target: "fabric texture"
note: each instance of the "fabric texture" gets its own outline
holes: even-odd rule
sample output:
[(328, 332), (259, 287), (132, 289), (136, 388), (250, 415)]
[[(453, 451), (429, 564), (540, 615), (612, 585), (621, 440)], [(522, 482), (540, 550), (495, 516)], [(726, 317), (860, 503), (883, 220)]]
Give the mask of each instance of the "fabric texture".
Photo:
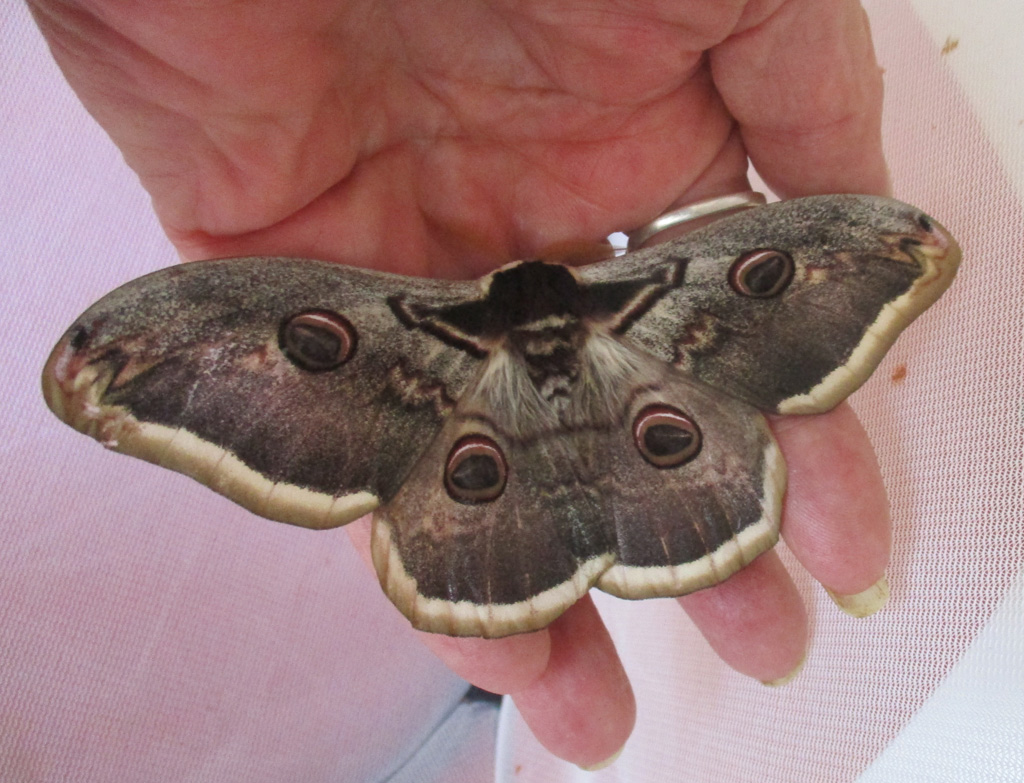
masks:
[(0, 328), (16, 340), (3, 365), (0, 461), (0, 781), (196, 781), (360, 781), (466, 782), (493, 779), (496, 706), (462, 704), (468, 686), (428, 653), (386, 598), (342, 530), (316, 533), (260, 520), (184, 477), (105, 451), (55, 420), (42, 401), (38, 380), (47, 352), (73, 318), (99, 296), (131, 278), (178, 260), (152, 213), (148, 199), (115, 148), (69, 90), (21, 2), (0, 9), (0, 212), (5, 237), (0, 250)]
[(893, 511), (895, 532), (888, 607), (869, 619), (857, 620), (842, 614), (779, 545), (811, 612), (812, 642), (805, 668), (794, 683), (770, 690), (726, 669), (671, 603), (624, 604), (609, 598), (599, 602), (637, 691), (639, 719), (633, 736), (615, 765), (592, 776), (549, 757), (518, 718), (506, 718), (500, 781), (523, 783), (681, 781), (839, 782), (887, 783), (897, 781), (1016, 783), (1024, 780), (1024, 138), (1024, 56), (1019, 45), (1024, 12), (1012, 2), (873, 2), (865, 3), (886, 82), (885, 140), (896, 196), (937, 217), (960, 240), (965, 256), (957, 279), (942, 300), (902, 335), (872, 379), (851, 398), (878, 451)]
[(419, 783), (570, 783), (921, 781), (1024, 782), (1024, 90), (1023, 10), (1014, 0), (869, 1), (867, 5), (887, 85), (885, 135), (896, 195), (935, 216), (962, 242), (965, 260), (950, 292), (903, 335), (876, 374), (852, 399), (878, 449), (895, 519), (890, 605), (868, 620), (844, 616), (779, 546), (811, 612), (812, 644), (805, 669), (791, 685), (770, 690), (721, 664), (673, 602), (597, 598), (638, 694), (638, 726), (616, 765), (588, 774), (551, 756), (534, 740), (508, 699), (499, 723), (495, 703), (465, 698), (467, 686), (423, 649), (340, 531), (314, 533), (261, 521), (188, 479), (106, 451), (56, 421), (43, 404), (38, 378), (47, 353), (66, 325), (92, 301), (124, 281), (177, 260), (135, 178), (64, 82), (21, 3), (0, 8), (0, 221), (0, 329), (7, 338), (0, 445), (0, 781), (321, 781)]

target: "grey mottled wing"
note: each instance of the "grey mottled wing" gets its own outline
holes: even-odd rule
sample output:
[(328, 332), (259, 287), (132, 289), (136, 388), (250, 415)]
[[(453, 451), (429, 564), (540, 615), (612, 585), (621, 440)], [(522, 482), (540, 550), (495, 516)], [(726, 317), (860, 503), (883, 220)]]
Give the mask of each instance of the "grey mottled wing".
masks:
[[(187, 474), (263, 516), (309, 527), (329, 527), (351, 521), (393, 495), (422, 449), (438, 431), (480, 361), (420, 330), (405, 327), (387, 300), (404, 293), (441, 306), (477, 292), (476, 284), (422, 280), (386, 275), (318, 261), (270, 258), (242, 258), (192, 263), (162, 270), (126, 284), (97, 302), (72, 325), (49, 358), (43, 380), (45, 399), (58, 416), (110, 447)], [(287, 356), (288, 346), (307, 354), (304, 367)], [(340, 365), (326, 369), (337, 357), (331, 351), (350, 353)]]
[(761, 409), (783, 413), (816, 413), (831, 409), (866, 380), (900, 332), (950, 285), (960, 259), (959, 247), (946, 230), (914, 207), (889, 199), (868, 196), (836, 195), (798, 199), (755, 208), (716, 222), (681, 239), (580, 270), (581, 280), (592, 282), (634, 278), (669, 258), (685, 263), (684, 282), (621, 331), (629, 339), (702, 382), (747, 401)]
[[(448, 634), (493, 637), (539, 629), (547, 625), (593, 586), (625, 598), (681, 595), (723, 581), (776, 543), (786, 468), (761, 414), (745, 403), (723, 396), (651, 359), (634, 354), (631, 375), (637, 386), (618, 411), (567, 432), (543, 427), (525, 433), (513, 431), (489, 406), (478, 405), (486, 379), (471, 388), (394, 498), (374, 514), (373, 558), (385, 592), (418, 629)], [(506, 484), (499, 498), (481, 503), (461, 503), (444, 489), (443, 469), (457, 443), (468, 435), (493, 439), (507, 464)], [(637, 447), (635, 424), (645, 412), (665, 406), (684, 411), (700, 430), (696, 456), (679, 466), (659, 467), (646, 460)]]

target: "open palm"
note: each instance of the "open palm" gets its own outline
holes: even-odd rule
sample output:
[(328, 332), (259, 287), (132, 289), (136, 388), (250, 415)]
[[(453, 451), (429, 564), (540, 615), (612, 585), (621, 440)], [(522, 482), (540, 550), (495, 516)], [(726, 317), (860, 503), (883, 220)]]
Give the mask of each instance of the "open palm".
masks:
[[(674, 204), (745, 189), (748, 156), (768, 183), (783, 197), (828, 192), (884, 192), (887, 186), (880, 140), (881, 82), (863, 12), (856, 3), (809, 0), (653, 0), (629, 5), (605, 0), (558, 2), (263, 0), (247, 3), (93, 0), (76, 4), (35, 0), (33, 11), (69, 81), (138, 173), (170, 238), (187, 259), (258, 254), (315, 257), (410, 274), (466, 278), (570, 240), (593, 240), (644, 224)], [(486, 689), (512, 694), (538, 738), (554, 752), (579, 764), (594, 764), (621, 748), (633, 724), (634, 706), (628, 682), (592, 603), (584, 598), (544, 632), (492, 641), (423, 637), (454, 670)], [(791, 469), (783, 532), (792, 551), (814, 577), (838, 594), (857, 594), (880, 580), (888, 558), (889, 530), (884, 494), (867, 440), (848, 407), (823, 416), (776, 421), (776, 433)], [(679, 599), (718, 653), (736, 669), (765, 681), (777, 680), (798, 667), (807, 642), (806, 619), (795, 589), (774, 553), (769, 553), (721, 586)]]

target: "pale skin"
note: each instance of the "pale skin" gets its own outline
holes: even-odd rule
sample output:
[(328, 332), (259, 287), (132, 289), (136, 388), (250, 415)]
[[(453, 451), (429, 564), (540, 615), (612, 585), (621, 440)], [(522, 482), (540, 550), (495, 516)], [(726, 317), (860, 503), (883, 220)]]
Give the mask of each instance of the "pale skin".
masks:
[[(103, 0), (64, 2), (32, 0), (32, 10), (68, 80), (138, 173), (170, 238), (185, 259), (272, 254), (318, 258), (415, 275), (469, 278), (569, 241), (590, 241), (643, 224), (676, 204), (747, 189), (747, 158), (781, 197), (844, 192), (886, 194), (888, 183), (880, 136), (882, 86), (864, 13), (849, 0), (650, 0), (628, 4), (604, 0), (477, 2), (266, 0), (248, 3)], [(593, 603), (585, 597), (546, 630), (496, 641), (421, 635), (425, 644), (457, 673), (486, 690), (510, 694), (538, 739), (557, 755), (583, 766), (597, 764), (622, 748), (633, 726), (636, 704), (627, 678)], [(773, 421), (791, 473), (782, 526), (787, 545), (814, 579), (839, 594), (859, 594), (882, 578), (890, 552), (890, 524), (883, 486), (871, 446), (851, 410), (843, 404), (830, 414)], [(777, 555), (769, 552), (726, 583), (678, 600), (721, 658), (737, 671), (763, 681), (778, 680), (797, 668), (807, 653), (807, 612)], [(367, 531), (355, 525), (353, 539), (366, 550)]]

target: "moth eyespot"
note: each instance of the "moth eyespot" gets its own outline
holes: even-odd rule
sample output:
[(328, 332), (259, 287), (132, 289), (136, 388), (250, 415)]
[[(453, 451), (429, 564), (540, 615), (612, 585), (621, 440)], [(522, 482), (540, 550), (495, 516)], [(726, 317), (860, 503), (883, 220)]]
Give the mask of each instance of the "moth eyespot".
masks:
[(324, 310), (309, 310), (290, 317), (283, 322), (279, 331), (279, 345), (284, 354), (298, 367), (311, 372), (321, 372), (334, 369), (348, 361), (354, 354), (357, 342), (357, 334), (350, 322), (339, 314)]
[(762, 249), (746, 253), (733, 263), (729, 273), (729, 283), (736, 292), (744, 296), (756, 298), (768, 298), (776, 296), (784, 290), (793, 279), (795, 266), (792, 258), (784, 252), (767, 249)]
[(928, 216), (920, 213), (917, 217), (916, 221), (920, 228), (926, 232), (931, 233), (934, 227), (932, 222)]
[(503, 492), (507, 478), (507, 465), (501, 449), (492, 439), (479, 435), (469, 435), (458, 440), (451, 450), (446, 462), (444, 477), (445, 487), (451, 498), (459, 503), (470, 504), (489, 502), (498, 498)]
[(634, 422), (633, 432), (635, 444), (643, 458), (652, 465), (659, 468), (673, 468), (690, 461), (698, 455), (702, 447), (702, 434), (696, 423), (681, 411), (669, 406), (656, 404), (645, 407), (637, 416)]

